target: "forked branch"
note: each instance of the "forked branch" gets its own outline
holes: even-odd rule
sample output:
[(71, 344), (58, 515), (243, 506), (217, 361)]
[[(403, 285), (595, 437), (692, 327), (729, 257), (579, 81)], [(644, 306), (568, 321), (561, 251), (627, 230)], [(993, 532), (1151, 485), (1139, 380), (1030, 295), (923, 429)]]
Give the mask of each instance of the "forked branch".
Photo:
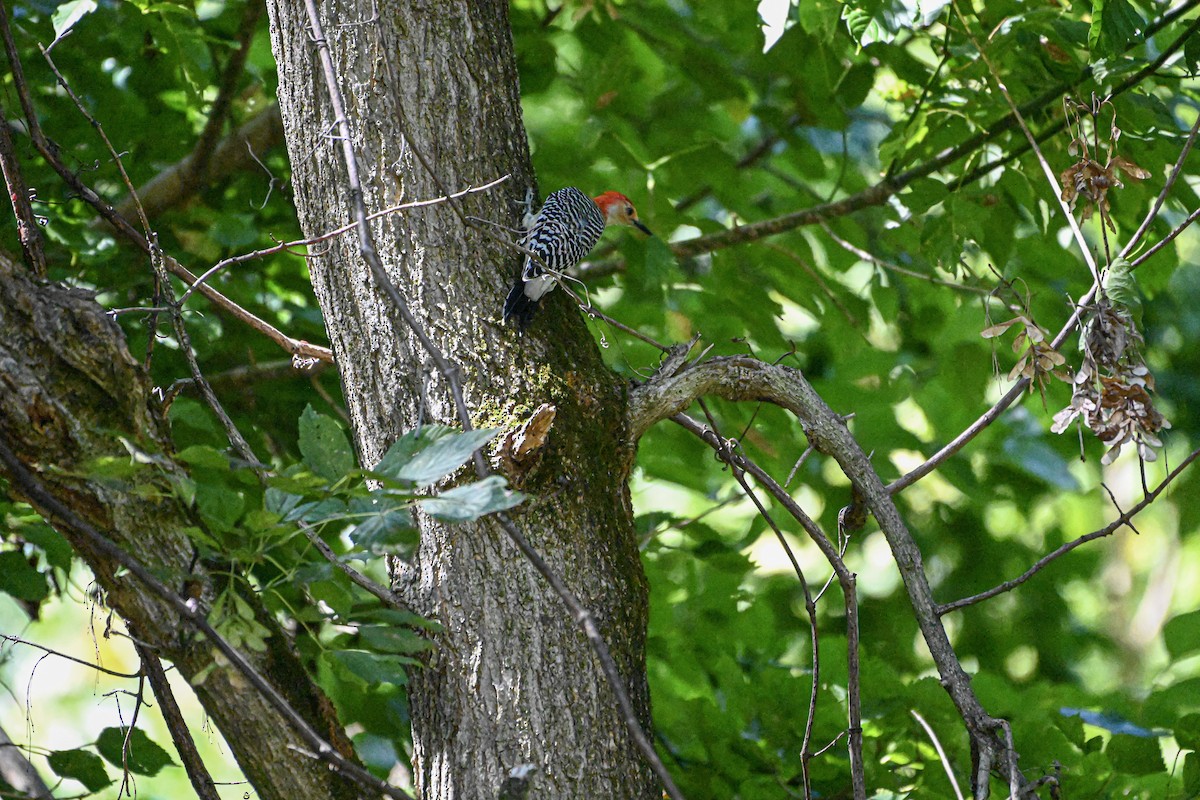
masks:
[[(792, 412), (799, 419), (812, 448), (835, 459), (853, 485), (858, 496), (877, 521), (891, 549), (923, 637), (940, 674), (942, 684), (954, 702), (969, 732), (977, 761), (975, 775), (986, 775), (991, 766), (1016, 775), (1016, 753), (996, 733), (1002, 725), (985, 711), (974, 693), (940, 620), (920, 551), (883, 483), (866, 454), (846, 427), (845, 420), (828, 407), (798, 369), (768, 364), (747, 356), (711, 359), (671, 375), (663, 375), (630, 391), (628, 423), (632, 438), (638, 438), (656, 422), (675, 416), (701, 396), (713, 395), (736, 401), (760, 401), (772, 403)], [(987, 797), (986, 779), (976, 787), (976, 797)]]

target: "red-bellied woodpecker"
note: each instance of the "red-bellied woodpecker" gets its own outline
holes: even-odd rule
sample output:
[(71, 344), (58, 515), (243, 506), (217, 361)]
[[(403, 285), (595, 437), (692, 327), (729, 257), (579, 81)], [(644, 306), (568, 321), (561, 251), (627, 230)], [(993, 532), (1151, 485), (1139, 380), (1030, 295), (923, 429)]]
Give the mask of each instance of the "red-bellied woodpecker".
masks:
[(626, 196), (614, 191), (606, 192), (593, 199), (574, 187), (567, 187), (551, 193), (532, 220), (527, 221), (526, 232), (519, 243), (540, 258), (540, 262), (526, 254), (521, 274), (506, 299), (503, 315), (505, 321), (515, 317), (521, 329), (525, 328), (539, 306), (541, 298), (556, 286), (561, 275), (588, 255), (598, 241), (606, 226), (613, 224), (633, 226), (652, 236), (650, 230), (639, 221), (635, 208)]

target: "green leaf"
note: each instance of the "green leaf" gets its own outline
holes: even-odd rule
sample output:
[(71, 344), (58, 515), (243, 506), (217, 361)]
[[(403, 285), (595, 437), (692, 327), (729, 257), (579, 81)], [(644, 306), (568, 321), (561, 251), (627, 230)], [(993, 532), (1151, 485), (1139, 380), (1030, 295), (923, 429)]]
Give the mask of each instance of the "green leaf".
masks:
[(837, 31), (842, 9), (842, 3), (837, 0), (807, 0), (796, 4), (800, 24), (802, 28), (816, 38), (827, 42), (833, 39)]
[(233, 528), (245, 507), (245, 498), (241, 493), (222, 484), (211, 481), (197, 482), (195, 496), (196, 506), (204, 520), (218, 531), (227, 531)]
[(394, 479), (412, 482), (419, 486), (427, 485), (457, 470), (471, 458), (472, 453), (495, 437), (500, 431), (496, 429), (477, 429), (464, 433), (442, 426), (426, 426), (420, 430), (419, 436), (416, 432), (406, 433), (390, 448), (373, 472)]
[(343, 671), (352, 675), (368, 687), (383, 684), (402, 686), (407, 685), (408, 681), (406, 666), (419, 665), (419, 661), (404, 656), (379, 654), (358, 650), (343, 650), (339, 651), (326, 651), (323, 657), (327, 656), (340, 665)]
[(508, 490), (505, 478), (494, 475), (480, 481), (451, 489), (441, 493), (436, 497), (424, 499), (418, 502), (422, 509), (434, 516), (447, 521), (457, 522), (473, 520), (487, 514), (512, 508), (522, 502), (525, 496), (520, 492)]
[(1126, 259), (1115, 259), (1109, 267), (1104, 278), (1104, 292), (1113, 303), (1130, 308), (1136, 308), (1140, 306), (1141, 302), (1131, 263)]
[(1184, 796), (1189, 798), (1200, 796), (1200, 755), (1196, 752), (1189, 752), (1185, 757), (1182, 776), (1183, 780)]
[(41, 601), (48, 596), (49, 590), (45, 576), (29, 564), (24, 554), (18, 551), (0, 552), (0, 591), (22, 600), (34, 602)]
[(93, 0), (71, 0), (58, 6), (51, 18), (56, 40), (64, 36), (81, 18), (97, 10), (97, 3)]
[(80, 749), (51, 752), (47, 758), (48, 764), (55, 774), (63, 778), (69, 778), (80, 782), (91, 792), (97, 792), (113, 782), (105, 770), (103, 759), (94, 753)]
[(1174, 733), (1176, 741), (1180, 748), (1196, 751), (1200, 751), (1200, 714), (1193, 713), (1182, 716), (1175, 724)]
[(230, 460), (225, 454), (213, 447), (205, 445), (192, 445), (179, 452), (177, 458), (192, 467), (197, 467), (220, 471), (230, 471)]
[(1114, 734), (1107, 745), (1105, 752), (1116, 771), (1134, 775), (1147, 775), (1166, 771), (1158, 738), (1152, 737), (1143, 737), (1124, 734)]
[(267, 648), (266, 640), (272, 635), (270, 630), (258, 621), (253, 608), (234, 591), (225, 591), (219, 597), (209, 615), (210, 622), (233, 647), (258, 652), (265, 652)]
[(1019, 470), (1046, 483), (1047, 485), (1063, 491), (1078, 491), (1080, 487), (1078, 481), (1070, 471), (1070, 465), (1058, 452), (1045, 441), (1028, 436), (1013, 436), (1005, 439), (1002, 445), (1004, 460)]
[(42, 549), (46, 556), (47, 561), (51, 566), (66, 571), (70, 570), (74, 551), (64, 537), (57, 531), (45, 524), (34, 524), (25, 526), (20, 529), (21, 536), (28, 542)]
[(333, 483), (341, 479), (355, 469), (356, 461), (348, 440), (340, 425), (330, 417), (316, 413), (309, 404), (302, 414), (299, 421), (299, 447), (304, 461), (315, 474)]
[(1200, 650), (1200, 611), (1192, 611), (1172, 618), (1164, 627), (1163, 634), (1164, 642), (1168, 651), (1172, 658), (1177, 659)]
[(134, 727), (129, 738), (128, 762), (122, 760), (127, 728), (110, 727), (102, 731), (96, 743), (97, 749), (102, 757), (111, 764), (119, 768), (126, 762), (129, 770), (137, 774), (153, 776), (166, 766), (176, 766), (166, 751), (152, 740), (140, 729)]
[(1200, 71), (1200, 34), (1192, 33), (1185, 42), (1183, 50), (1185, 61), (1189, 68), (1194, 72)]
[(400, 627), (367, 626), (360, 629), (360, 636), (364, 645), (376, 652), (406, 655), (415, 655), (431, 650), (434, 645), (429, 639), (419, 635), (410, 628)]
[(378, 555), (410, 551), (417, 543), (419, 536), (413, 524), (411, 513), (407, 507), (399, 504), (383, 493), (374, 493), (368, 498), (356, 498), (351, 501), (349, 511), (352, 516), (367, 515), (349, 533), (350, 538), (357, 548)]
[(1099, 57), (1115, 55), (1126, 49), (1130, 43), (1141, 40), (1145, 22), (1127, 0), (1092, 0), (1092, 22), (1088, 34), (1088, 45), (1094, 57)]

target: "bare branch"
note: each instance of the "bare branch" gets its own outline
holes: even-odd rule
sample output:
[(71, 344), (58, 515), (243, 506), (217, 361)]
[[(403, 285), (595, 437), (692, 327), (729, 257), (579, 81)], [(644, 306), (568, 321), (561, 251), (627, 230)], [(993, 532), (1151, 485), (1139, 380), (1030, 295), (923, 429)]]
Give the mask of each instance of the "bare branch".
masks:
[(9, 738), (4, 730), (0, 727), (0, 777), (21, 796), (36, 800), (53, 800), (53, 795), (34, 767), (22, 753), (16, 744)]
[[(166, 211), (185, 202), (204, 186), (214, 184), (227, 177), (244, 171), (255, 163), (253, 153), (267, 150), (283, 141), (283, 127), (278, 105), (273, 104), (256, 114), (216, 144), (204, 170), (200, 171), (193, 166), (196, 151), (167, 168), (138, 188), (137, 193), (148, 216), (152, 219)], [(132, 198), (128, 196), (116, 204), (115, 212), (126, 217), (134, 213)]]
[(1119, 257), (1124, 259), (1135, 249), (1153, 222), (1157, 217), (1158, 213), (1182, 171), (1183, 166), (1200, 132), (1200, 115), (1188, 135), (1172, 170), (1143, 221), (1120, 252)]
[(1027, 581), (1051, 563), (1072, 550), (1088, 542), (1111, 535), (1122, 527), (1130, 526), (1134, 516), (1154, 502), (1169, 485), (1195, 460), (1200, 456), (1200, 448), (1191, 452), (1154, 490), (1149, 493), (1137, 504), (1104, 527), (1079, 537), (1059, 547), (1042, 557), (1020, 576), (978, 594), (938, 606), (937, 613), (941, 616), (956, 610), (978, 603), (1009, 591)]
[(47, 653), (90, 668), (102, 673), (115, 677), (126, 679), (135, 679), (140, 677), (140, 673), (125, 673), (113, 670), (53, 649), (37, 643), (6, 634), (0, 633), (0, 639), (13, 643), (32, 647)]
[(96, 131), (104, 144), (117, 168), (122, 180), (130, 194), (139, 218), (142, 224), (145, 237), (149, 240), (151, 236), (151, 229), (148, 220), (137, 196), (132, 183), (124, 167), (123, 161), (105, 133), (101, 124), (90, 112), (75, 93), (52, 59), (47, 48), (39, 44), (43, 57), (54, 74), (61, 88), (65, 91), (81, 114)]
[(158, 708), (163, 717), (192, 786), (199, 800), (220, 800), (215, 784), (196, 748), (194, 740), (177, 702), (161, 662), (153, 650), (134, 638), (133, 643), (141, 662), (142, 670), (158, 702)]
[(1200, 217), (1200, 207), (1190, 213), (1180, 224), (1161, 240), (1157, 242), (1131, 263), (1131, 268), (1136, 268), (1142, 265), (1147, 260), (1172, 241), (1188, 227)]
[(352, 582), (378, 599), (383, 605), (397, 610), (412, 611), (410, 603), (403, 599), (395, 592), (378, 584), (345, 563), (317, 533), (313, 528), (302, 520), (298, 520), (298, 525), (307, 539), (328, 562), (342, 572)]
[(41, 231), (31, 203), (29, 189), (24, 179), (13, 143), (11, 132), (3, 107), (0, 107), (0, 167), (17, 221), (18, 237), (27, 266), (39, 277), (46, 277), (46, 266)]
[(845, 566), (842, 555), (820, 528), (778, 482), (755, 462), (733, 449), (731, 442), (682, 413), (670, 418), (712, 447), (720, 459), (730, 466), (736, 479), (775, 532), (792, 563), (805, 595), (813, 652), (813, 673), (810, 691), (809, 714), (802, 743), (801, 756), (806, 797), (810, 796), (808, 762), (825, 751), (811, 752), (812, 727), (815, 716), (819, 678), (819, 642), (816, 618), (816, 603), (819, 598), (812, 595), (799, 565), (781, 532), (744, 479), (744, 473), (749, 472), (801, 526), (826, 557), (842, 590), (847, 623), (847, 646), (848, 744), (854, 798), (866, 798), (864, 767), (862, 754), (861, 691), (859, 680), (859, 626), (855, 576)]
[(999, 723), (982, 708), (940, 622), (920, 550), (866, 454), (850, 434), (842, 418), (830, 409), (798, 370), (766, 363), (744, 356), (715, 359), (695, 365), (672, 376), (663, 376), (630, 390), (628, 420), (632, 438), (638, 438), (656, 421), (675, 416), (701, 395), (712, 394), (734, 400), (767, 401), (795, 413), (815, 451), (834, 457), (853, 485), (865, 508), (874, 516), (890, 547), (920, 628), (946, 689), (965, 723), (978, 758), (1007, 768), (1017, 756), (995, 734)]

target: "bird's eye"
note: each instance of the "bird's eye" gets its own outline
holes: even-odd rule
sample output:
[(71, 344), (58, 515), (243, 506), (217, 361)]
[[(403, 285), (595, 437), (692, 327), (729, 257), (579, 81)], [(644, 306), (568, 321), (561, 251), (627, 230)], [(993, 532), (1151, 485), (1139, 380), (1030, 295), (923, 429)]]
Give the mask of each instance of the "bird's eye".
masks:
[(631, 215), (634, 213), (634, 209), (630, 206), (626, 206), (625, 210), (625, 214), (627, 215)]

